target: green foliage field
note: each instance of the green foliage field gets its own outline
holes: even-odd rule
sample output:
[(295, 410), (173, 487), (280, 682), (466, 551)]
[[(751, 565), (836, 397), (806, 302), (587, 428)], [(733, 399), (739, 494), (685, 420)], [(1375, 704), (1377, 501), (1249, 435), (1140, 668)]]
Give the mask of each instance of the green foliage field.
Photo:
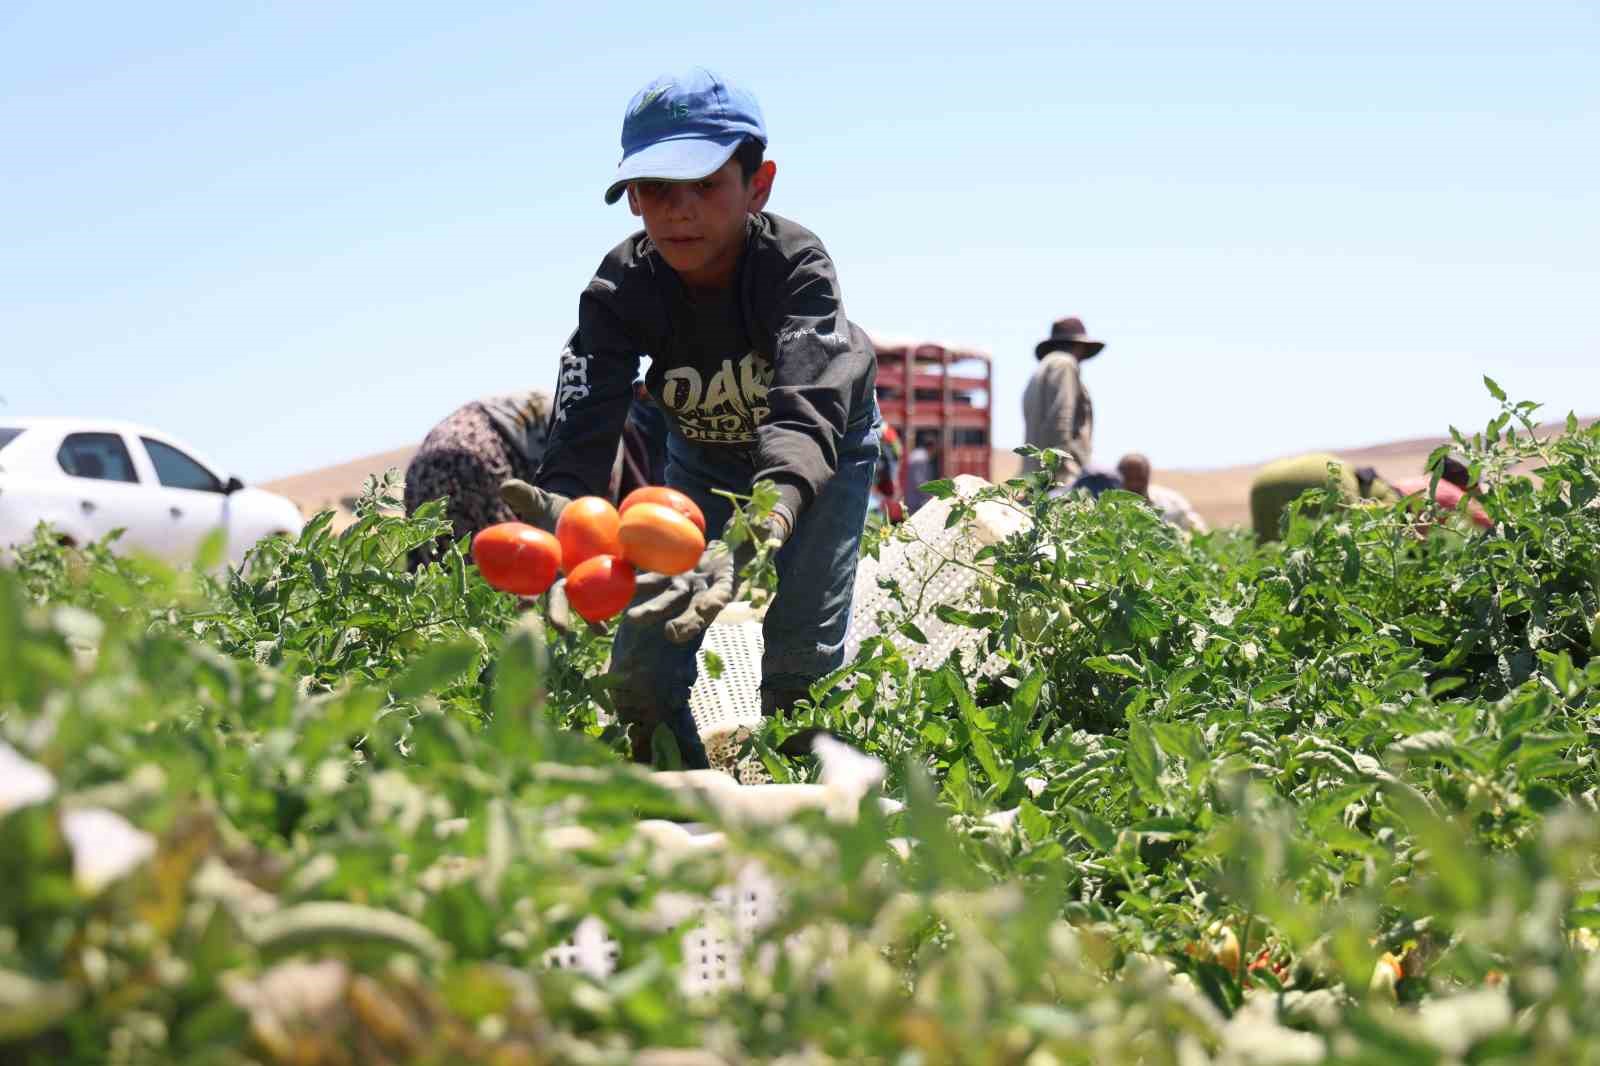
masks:
[[(353, 527), (333, 535), (327, 515), (219, 578), (38, 540), (0, 575), (0, 1062), (35, 1064), (826, 1062), (853, 1063), (1575, 1063), (1600, 1060), (1600, 768), (1600, 429), (1536, 438), (1532, 406), (1499, 400), (1504, 413), (1457, 447), (1483, 476), (1491, 535), (1417, 505), (1362, 506), (1304, 497), (1275, 545), (1231, 531), (1185, 540), (1131, 496), (1046, 502), (1015, 481), (989, 496), (1030, 512), (1032, 530), (985, 552), (983, 599), (943, 617), (978, 629), (1005, 668), (981, 681), (971, 661), (915, 672), (887, 641), (876, 640), (793, 721), (750, 740), (750, 752), (780, 780), (809, 780), (816, 768), (773, 753), (784, 730), (824, 724), (886, 763), (893, 815), (869, 798), (851, 823), (806, 814), (777, 829), (728, 824), (730, 851), (670, 861), (634, 831), (640, 817), (718, 818), (622, 761), (620, 738), (603, 726), (605, 640), (555, 634), (484, 584), (459, 550), (413, 575), (403, 559), (444, 527), (438, 508), (395, 517), (393, 479), (371, 483)], [(725, 995), (685, 999), (675, 981), (680, 939), (650, 917), (670, 893), (705, 894), (753, 857), (782, 883), (787, 907)], [(621, 946), (617, 974), (603, 982), (540, 963), (586, 914), (602, 917)]]

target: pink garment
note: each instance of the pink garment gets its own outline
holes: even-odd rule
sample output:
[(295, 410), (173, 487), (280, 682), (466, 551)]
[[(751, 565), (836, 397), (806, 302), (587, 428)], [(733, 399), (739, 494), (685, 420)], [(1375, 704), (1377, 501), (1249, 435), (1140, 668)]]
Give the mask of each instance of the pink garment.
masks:
[[(1449, 510), (1456, 509), (1465, 493), (1459, 487), (1449, 482), (1441, 480), (1438, 485), (1433, 498), (1442, 509)], [(1430, 475), (1393, 480), (1391, 484), (1397, 492), (1404, 496), (1416, 494), (1426, 494), (1431, 480)], [(1493, 523), (1485, 511), (1475, 500), (1468, 504), (1468, 515), (1474, 523), (1485, 529), (1492, 528)]]

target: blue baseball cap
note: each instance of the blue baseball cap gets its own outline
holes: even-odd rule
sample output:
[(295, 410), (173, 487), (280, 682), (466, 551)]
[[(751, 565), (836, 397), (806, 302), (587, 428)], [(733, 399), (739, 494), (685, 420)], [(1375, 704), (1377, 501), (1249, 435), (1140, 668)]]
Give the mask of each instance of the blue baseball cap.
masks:
[(628, 182), (645, 179), (690, 181), (705, 177), (724, 165), (744, 139), (751, 136), (766, 146), (767, 136), (760, 106), (751, 93), (700, 67), (683, 74), (658, 76), (632, 97), (624, 119), (621, 138), (623, 157), (604, 198), (608, 204), (617, 202)]

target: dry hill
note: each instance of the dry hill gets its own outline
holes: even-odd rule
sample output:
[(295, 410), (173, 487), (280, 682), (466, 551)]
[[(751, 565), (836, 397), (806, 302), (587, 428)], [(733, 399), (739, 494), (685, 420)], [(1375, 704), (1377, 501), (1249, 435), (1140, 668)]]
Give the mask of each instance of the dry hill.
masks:
[[(336, 465), (263, 483), (262, 487), (291, 498), (307, 516), (328, 507), (337, 510), (341, 527), (350, 520), (350, 507), (365, 477), (395, 467), (403, 470), (416, 450), (414, 446), (384, 452)], [(1248, 524), (1248, 489), (1259, 464), (1200, 470), (1156, 470), (1156, 480), (1185, 494), (1212, 525)], [(1421, 473), (1427, 455), (1449, 439), (1440, 437), (1402, 440), (1356, 448), (1336, 449), (1337, 453), (1356, 464), (1373, 466), (1391, 478)], [(996, 450), (991, 467), (996, 481), (1014, 475), (1021, 461), (1013, 453)], [(1544, 427), (1553, 431), (1561, 427), (1554, 423)]]
[(341, 527), (352, 518), (351, 509), (367, 475), (380, 474), (392, 467), (404, 471), (417, 447), (409, 446), (367, 456), (359, 459), (262, 483), (260, 487), (287, 497), (295, 502), (304, 515), (309, 516), (325, 509), (334, 509), (340, 516), (336, 524)]

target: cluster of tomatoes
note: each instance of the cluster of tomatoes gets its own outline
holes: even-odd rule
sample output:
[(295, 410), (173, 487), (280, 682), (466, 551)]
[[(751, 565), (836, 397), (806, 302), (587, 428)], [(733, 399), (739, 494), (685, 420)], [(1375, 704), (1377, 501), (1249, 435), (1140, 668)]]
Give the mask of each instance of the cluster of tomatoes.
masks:
[(560, 573), (566, 576), (565, 594), (572, 609), (591, 623), (613, 618), (627, 606), (635, 593), (636, 569), (675, 576), (695, 568), (705, 549), (705, 519), (699, 507), (683, 493), (662, 486), (649, 486), (630, 493), (618, 508), (601, 497), (582, 497), (571, 501), (560, 513), (554, 535), (523, 522), (500, 523), (480, 531), (472, 541), (472, 556), (481, 574), (491, 587), (520, 596), (539, 596), (548, 590)]

